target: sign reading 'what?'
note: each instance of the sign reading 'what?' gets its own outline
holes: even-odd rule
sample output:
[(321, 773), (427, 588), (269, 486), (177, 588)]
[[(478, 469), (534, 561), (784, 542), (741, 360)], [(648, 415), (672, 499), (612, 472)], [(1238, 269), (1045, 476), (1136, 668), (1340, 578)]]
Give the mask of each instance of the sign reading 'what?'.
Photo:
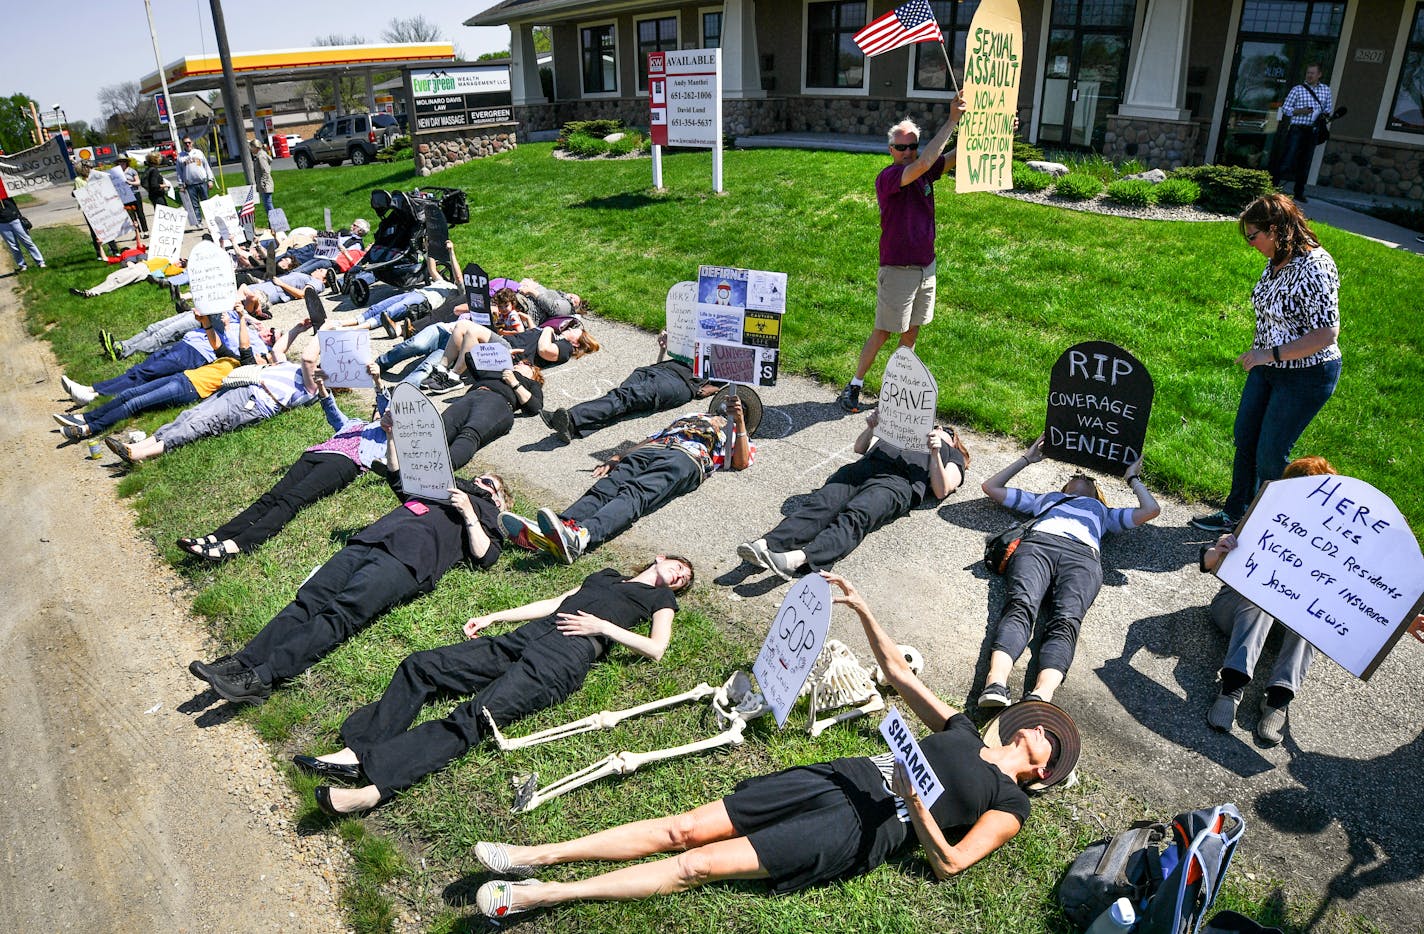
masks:
[(1068, 348), (1053, 366), (1050, 377), (1044, 451), (1050, 458), (1119, 477), (1142, 455), (1154, 392), (1153, 380), (1141, 362), (1126, 350), (1106, 341), (1090, 341)]

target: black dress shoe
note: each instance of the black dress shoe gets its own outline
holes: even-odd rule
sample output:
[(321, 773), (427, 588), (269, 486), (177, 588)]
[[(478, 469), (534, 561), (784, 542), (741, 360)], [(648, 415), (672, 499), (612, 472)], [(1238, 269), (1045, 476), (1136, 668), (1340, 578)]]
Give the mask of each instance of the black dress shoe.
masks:
[(321, 777), (349, 782), (365, 782), (365, 776), (359, 764), (344, 764), (328, 762), (312, 756), (298, 754), (293, 756), (292, 762), (302, 770)]
[(224, 655), (210, 662), (192, 661), (188, 669), (194, 676), (211, 684), (214, 677), (230, 677), (239, 673), (245, 666), (232, 655)]
[(342, 818), (347, 816), (336, 810), (331, 801), (330, 796), (331, 789), (328, 786), (320, 785), (314, 789), (314, 795), (317, 806), (324, 814), (334, 818)]

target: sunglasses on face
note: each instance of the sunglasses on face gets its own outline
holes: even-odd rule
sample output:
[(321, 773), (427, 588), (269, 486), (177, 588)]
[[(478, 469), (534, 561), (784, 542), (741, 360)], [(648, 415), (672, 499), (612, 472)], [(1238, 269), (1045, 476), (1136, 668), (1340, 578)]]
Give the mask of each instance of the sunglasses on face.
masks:
[(890, 144), (890, 149), (901, 152), (919, 149), (919, 142), (907, 144)]
[(1266, 233), (1268, 231), (1262, 230), (1257, 230), (1243, 236), (1248, 244), (1253, 244), (1256, 239)]

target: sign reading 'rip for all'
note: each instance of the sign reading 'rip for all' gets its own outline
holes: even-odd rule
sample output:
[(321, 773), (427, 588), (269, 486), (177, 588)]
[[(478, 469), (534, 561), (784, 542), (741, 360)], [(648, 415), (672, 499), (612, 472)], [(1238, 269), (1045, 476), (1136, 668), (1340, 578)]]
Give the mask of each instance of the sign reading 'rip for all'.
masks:
[(933, 427), (938, 397), (937, 381), (910, 348), (900, 346), (888, 361), (882, 381), (877, 410), (877, 422), (874, 433), (881, 441), (911, 452), (926, 451), (927, 437)]
[(394, 442), (399, 463), (402, 490), (405, 495), (441, 502), (450, 502), (449, 490), (454, 486), (454, 476), (443, 424), (435, 405), (413, 385), (402, 383), (395, 385), (391, 395), (390, 411), (392, 416)]
[(1143, 364), (1126, 350), (1106, 341), (1091, 341), (1075, 345), (1064, 352), (1053, 366), (1050, 377), (1044, 450), (1047, 457), (1104, 473), (1120, 476), (1142, 455), (1154, 392), (1153, 380)]

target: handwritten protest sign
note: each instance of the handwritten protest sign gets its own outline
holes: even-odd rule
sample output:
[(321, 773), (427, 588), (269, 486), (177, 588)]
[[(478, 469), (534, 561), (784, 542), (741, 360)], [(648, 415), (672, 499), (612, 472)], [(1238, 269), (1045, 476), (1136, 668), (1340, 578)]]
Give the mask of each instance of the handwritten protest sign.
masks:
[(316, 254), (317, 258), (334, 259), (340, 255), (340, 239), (335, 231), (328, 229), (319, 233), (316, 239)]
[(333, 388), (372, 388), (375, 384), (366, 369), (371, 360), (370, 343), (370, 331), (362, 329), (331, 329), (317, 332), (320, 345), (320, 367), (326, 375), (326, 386)]
[(886, 365), (877, 408), (878, 418), (874, 433), (881, 441), (911, 452), (926, 451), (927, 437), (934, 424), (938, 395), (937, 381), (909, 347), (898, 347)]
[(1007, 190), (1012, 187), (1013, 122), (1017, 107), (1021, 75), (1022, 27), (1017, 0), (983, 0), (973, 18), (966, 43), (963, 93), (969, 109), (959, 123), (956, 162), (956, 192)]
[(1238, 546), (1223, 559), (1216, 576), (1355, 675), (1367, 680), (1418, 612), (1424, 590), (1424, 557), (1404, 517), (1388, 497), (1361, 479), (1326, 474), (1273, 481), (1262, 489), (1237, 534)]
[(455, 484), (443, 423), (433, 403), (414, 386), (407, 383), (399, 383), (392, 392), (390, 406), (394, 431), (394, 442), (398, 458), (402, 490), (405, 495), (443, 502), (449, 502), (449, 490)]
[(33, 192), (53, 187), (68, 186), (72, 173), (65, 149), (58, 137), (52, 137), (39, 146), (12, 154), (0, 155), (0, 187), (8, 193), (6, 197), (14, 197), (22, 193)]
[(75, 196), (86, 219), (100, 242), (107, 242), (133, 233), (133, 225), (113, 184), (106, 173), (92, 172), (86, 185), (75, 190)]
[(186, 221), (186, 214), (182, 209), (164, 205), (158, 205), (153, 207), (153, 216), (150, 226), (150, 240), (148, 245), (150, 258), (164, 257), (176, 262), (181, 259), (181, 251)]
[(1044, 451), (1048, 457), (1101, 472), (1121, 476), (1142, 454), (1154, 393), (1153, 379), (1139, 360), (1122, 348), (1104, 341), (1090, 341), (1068, 348), (1054, 364), (1050, 377)]
[(697, 345), (702, 354), (702, 371), (706, 379), (750, 385), (757, 385), (759, 354), (757, 349), (738, 345), (713, 342), (708, 342)]
[(697, 316), (695, 304), (697, 283), (689, 281), (676, 283), (668, 290), (665, 307), (666, 315), (667, 349), (668, 355), (690, 365), (695, 354), (695, 345), (697, 338)]
[(765, 699), (772, 708), (778, 727), (784, 725), (824, 644), (830, 623), (832, 602), (828, 581), (814, 573), (804, 577), (793, 586), (781, 605), (753, 666), (753, 673)]
[(489, 286), (489, 278), (483, 269), (479, 264), (472, 262), (464, 265), (462, 272), (462, 280), (466, 293), (466, 299), (471, 319), (474, 323), (489, 326), (492, 322)]
[(932, 806), (945, 789), (921, 749), (912, 731), (897, 709), (892, 706), (878, 728), (892, 750), (896, 761), (903, 764), (922, 802), (927, 808)]
[(189, 276), (189, 287), (195, 309), (205, 315), (222, 313), (233, 308), (236, 300), (237, 286), (233, 264), (226, 252), (213, 241), (199, 241), (190, 252), (187, 269)]
[(290, 225), (283, 209), (275, 208), (267, 212), (268, 223), (271, 230), (274, 234), (285, 232), (290, 230)]
[(512, 368), (513, 364), (513, 358), (509, 347), (500, 343), (489, 342), (476, 344), (470, 352), (476, 369), (483, 372), (501, 373)]
[(228, 194), (219, 194), (201, 202), (201, 208), (205, 225), (214, 241), (220, 243), (225, 240), (237, 243), (247, 243), (247, 235), (239, 222), (236, 209), (232, 197)]

